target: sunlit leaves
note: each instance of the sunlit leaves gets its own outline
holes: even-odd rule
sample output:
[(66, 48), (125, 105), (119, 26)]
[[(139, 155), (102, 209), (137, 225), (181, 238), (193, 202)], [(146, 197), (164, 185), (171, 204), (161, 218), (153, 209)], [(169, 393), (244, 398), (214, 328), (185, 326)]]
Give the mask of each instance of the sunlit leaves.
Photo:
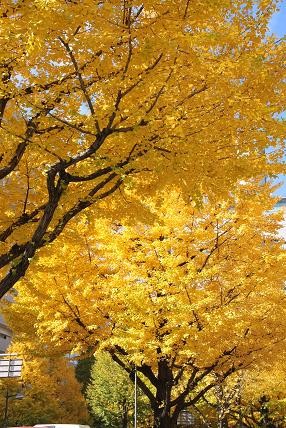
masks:
[[(172, 393), (174, 398), (187, 388), (189, 399), (197, 400), (202, 388), (211, 388), (212, 382), (206, 374), (211, 370), (226, 378), (231, 372), (261, 361), (271, 352), (274, 359), (276, 347), (283, 349), (285, 309), (284, 301), (285, 251), (277, 235), (281, 214), (271, 212), (274, 201), (269, 195), (270, 187), (252, 183), (241, 183), (230, 199), (217, 203), (206, 200), (200, 207), (194, 200), (185, 200), (179, 192), (168, 188), (154, 199), (141, 200), (153, 216), (153, 222), (133, 224), (85, 216), (81, 216), (79, 222), (68, 228), (56, 243), (42, 250), (32, 266), (31, 273), (18, 285), (19, 295), (6, 312), (10, 323), (24, 343), (32, 335), (61, 352), (73, 351), (82, 352), (103, 348), (113, 355), (124, 357), (124, 364), (130, 368), (135, 363), (139, 369), (148, 366), (160, 382), (158, 368), (161, 361), (167, 361), (174, 377), (183, 370), (181, 380)], [(192, 373), (196, 373), (192, 386), (187, 386)], [(202, 382), (195, 380), (202, 375)]]
[[(84, 1), (38, 0), (23, 2), (1, 1), (0, 52), (0, 119), (0, 173), (3, 178), (0, 195), (2, 211), (0, 236), (5, 245), (1, 289), (2, 295), (24, 274), (37, 249), (57, 238), (66, 224), (81, 211), (92, 206), (104, 209), (112, 204), (124, 216), (129, 210), (127, 201), (136, 195), (138, 203), (141, 194), (154, 194), (161, 185), (177, 185), (200, 203), (206, 194), (210, 197), (226, 197), (238, 180), (281, 171), (279, 160), (283, 154), (285, 123), (279, 120), (279, 114), (285, 110), (284, 93), (285, 89), (284, 44), (266, 34), (268, 21), (275, 8), (275, 2), (263, 1), (258, 5), (253, 1), (222, 1), (215, 3), (205, 0), (176, 2), (172, 0), (161, 2), (148, 1), (127, 3), (110, 0), (101, 2)], [(19, 258), (17, 273), (6, 276), (14, 258)], [(141, 210), (138, 204), (132, 208), (135, 217)], [(113, 201), (106, 204), (101, 200), (112, 195)], [(274, 149), (270, 156), (265, 149), (270, 146)], [(20, 249), (14, 246), (24, 244)]]

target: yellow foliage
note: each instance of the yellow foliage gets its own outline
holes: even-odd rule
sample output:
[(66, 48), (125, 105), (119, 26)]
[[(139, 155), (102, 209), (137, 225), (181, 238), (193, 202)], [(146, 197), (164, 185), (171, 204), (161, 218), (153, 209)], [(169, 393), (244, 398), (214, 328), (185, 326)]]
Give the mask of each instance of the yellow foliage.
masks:
[[(8, 320), (23, 343), (34, 335), (40, 342), (48, 344), (60, 352), (84, 352), (93, 349), (104, 349), (121, 359), (127, 369), (135, 365), (152, 383), (152, 378), (145, 372), (146, 366), (161, 383), (170, 389), (173, 400), (187, 390), (188, 400), (198, 400), (202, 390), (213, 387), (213, 380), (206, 382), (211, 371), (223, 378), (242, 368), (257, 364), (267, 356), (275, 359), (275, 349), (283, 349), (285, 336), (285, 251), (277, 233), (282, 214), (271, 212), (275, 201), (269, 196), (270, 188), (253, 183), (242, 183), (230, 199), (216, 204), (206, 199), (202, 206), (184, 200), (178, 191), (168, 188), (156, 198), (143, 201), (156, 219), (152, 224), (138, 223), (133, 226), (85, 216), (68, 228), (54, 244), (42, 250), (31, 271), (17, 288), (19, 293), (13, 304), (6, 309)], [(165, 364), (169, 371), (169, 381), (162, 379), (161, 368)], [(177, 378), (179, 383), (173, 387), (171, 381)]]
[[(212, 2), (208, 0), (182, 1), (144, 1), (40, 0), (22, 1), (2, 0), (0, 6), (0, 221), (0, 241), (6, 244), (0, 254), (0, 296), (4, 295), (25, 273), (37, 250), (57, 238), (67, 223), (82, 211), (94, 205), (101, 212), (109, 212), (110, 205), (122, 215), (130, 212), (130, 200), (136, 199), (136, 206), (131, 208), (134, 218), (141, 211), (139, 202), (144, 194), (155, 194), (162, 185), (178, 186), (200, 204), (206, 194), (209, 198), (226, 197), (238, 180), (280, 172), (282, 167), (279, 163), (284, 145), (285, 123), (279, 116), (285, 109), (285, 42), (267, 34), (268, 23), (277, 1), (227, 0)], [(112, 201), (104, 199), (112, 195)]]
[(1, 380), (1, 398), (2, 408), (4, 408), (4, 399), (7, 387), (8, 389), (8, 394), (12, 396), (18, 393), (23, 394), (23, 399), (17, 400), (10, 398), (9, 403), (8, 421), (10, 425), (32, 425), (43, 422), (48, 423), (60, 422), (69, 423), (86, 423), (88, 420), (88, 415), (84, 399), (80, 391), (80, 384), (75, 380), (74, 368), (64, 356), (57, 355), (51, 356), (47, 355), (44, 347), (39, 348), (36, 343), (27, 342), (24, 344), (16, 341), (10, 348), (10, 352), (17, 353), (19, 358), (23, 358), (23, 365), (21, 378), (9, 380)]

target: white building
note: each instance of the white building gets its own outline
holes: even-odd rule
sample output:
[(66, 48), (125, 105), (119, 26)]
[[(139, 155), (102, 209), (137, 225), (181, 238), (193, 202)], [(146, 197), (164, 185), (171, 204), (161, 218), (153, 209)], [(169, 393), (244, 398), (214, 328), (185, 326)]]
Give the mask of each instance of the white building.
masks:
[(283, 210), (284, 214), (284, 220), (282, 224), (282, 226), (279, 232), (279, 235), (284, 238), (286, 239), (286, 197), (284, 197), (279, 200), (280, 201), (276, 204), (276, 208), (282, 210)]
[(12, 332), (10, 328), (6, 325), (4, 320), (0, 314), (0, 353), (5, 353), (10, 343), (12, 336)]

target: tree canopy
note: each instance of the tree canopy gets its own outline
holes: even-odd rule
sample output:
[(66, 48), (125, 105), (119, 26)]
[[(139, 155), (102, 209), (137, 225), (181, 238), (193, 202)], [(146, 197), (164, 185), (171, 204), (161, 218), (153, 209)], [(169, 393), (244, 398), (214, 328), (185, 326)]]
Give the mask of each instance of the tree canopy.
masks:
[(163, 427), (173, 426), (180, 410), (195, 404), (217, 384), (214, 374), (223, 380), (235, 372), (267, 358), (274, 361), (276, 352), (284, 352), (285, 312), (285, 250), (276, 233), (280, 214), (271, 212), (274, 202), (269, 196), (269, 186), (243, 183), (230, 199), (218, 204), (206, 200), (202, 206), (197, 206), (190, 201), (186, 202), (177, 191), (168, 189), (155, 200), (151, 198), (144, 202), (158, 219), (151, 224), (139, 223), (133, 226), (81, 215), (80, 235), (71, 225), (49, 249), (43, 249), (41, 255), (33, 264), (33, 269), (17, 287), (19, 294), (12, 305), (8, 305), (8, 320), (23, 342), (33, 335), (59, 352), (73, 351), (81, 353), (91, 349), (105, 349), (118, 364), (130, 374), (135, 364), (141, 376), (137, 382), (149, 399), (157, 421)]
[(2, 0), (0, 7), (0, 183), (1, 214), (0, 221), (0, 296), (4, 295), (25, 273), (37, 250), (48, 245), (58, 237), (69, 222), (85, 209), (108, 208), (105, 198), (110, 197), (118, 210), (124, 210), (133, 194), (154, 193), (159, 185), (173, 184), (180, 187), (199, 200), (205, 196), (226, 196), (238, 180), (277, 172), (279, 158), (282, 154), (285, 125), (279, 116), (285, 109), (285, 44), (268, 35), (268, 22), (277, 4), (273, 0), (228, 0), (213, 2), (206, 0), (185, 1), (117, 0)]

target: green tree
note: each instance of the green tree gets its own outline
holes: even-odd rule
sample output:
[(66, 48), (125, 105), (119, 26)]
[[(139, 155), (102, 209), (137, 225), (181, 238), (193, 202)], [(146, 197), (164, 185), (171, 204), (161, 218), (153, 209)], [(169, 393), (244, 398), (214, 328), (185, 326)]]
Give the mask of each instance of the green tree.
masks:
[(82, 387), (81, 388), (83, 394), (85, 394), (86, 390), (91, 378), (91, 371), (93, 366), (95, 362), (95, 360), (94, 356), (88, 356), (90, 357), (83, 358), (77, 361), (77, 363), (75, 367), (75, 374), (77, 379), (80, 383)]
[[(135, 396), (134, 385), (124, 370), (113, 361), (108, 353), (98, 353), (91, 372), (91, 382), (87, 389), (87, 398), (92, 414), (95, 419), (96, 425), (105, 428), (125, 428), (133, 426), (134, 416), (134, 398)], [(148, 400), (137, 387), (138, 406), (137, 410), (138, 426), (144, 428), (148, 427), (148, 418), (150, 418), (151, 409), (148, 404)]]

